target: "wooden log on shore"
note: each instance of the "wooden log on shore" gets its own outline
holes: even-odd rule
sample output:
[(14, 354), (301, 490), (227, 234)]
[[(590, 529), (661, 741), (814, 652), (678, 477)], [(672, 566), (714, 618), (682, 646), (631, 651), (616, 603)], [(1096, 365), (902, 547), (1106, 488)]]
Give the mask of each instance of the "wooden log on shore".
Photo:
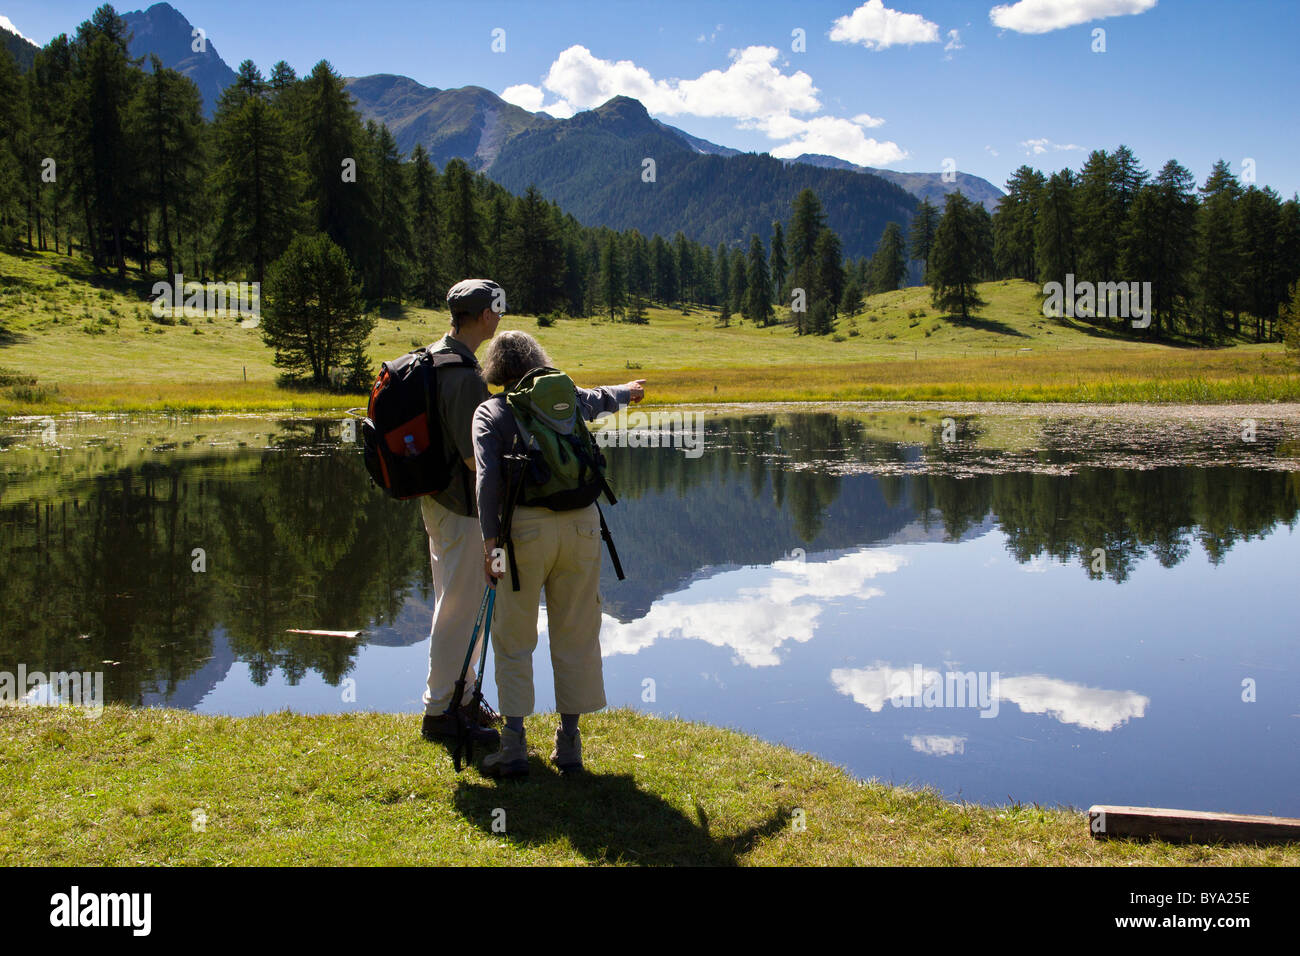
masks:
[(1162, 808), (1103, 805), (1094, 805), (1089, 810), (1089, 832), (1096, 839), (1123, 838), (1156, 838), (1167, 842), (1226, 843), (1263, 843), (1300, 842), (1300, 819), (1283, 817), (1196, 811)]

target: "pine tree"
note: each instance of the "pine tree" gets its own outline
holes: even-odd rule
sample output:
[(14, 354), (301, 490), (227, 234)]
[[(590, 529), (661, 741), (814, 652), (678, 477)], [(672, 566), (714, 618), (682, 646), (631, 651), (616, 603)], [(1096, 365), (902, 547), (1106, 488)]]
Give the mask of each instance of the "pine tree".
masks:
[(91, 20), (81, 23), (74, 42), (73, 91), (70, 99), (74, 153), (86, 168), (86, 177), (78, 179), (93, 262), (98, 269), (111, 264), (123, 279), (126, 274), (127, 227), (133, 212), (134, 164), (125, 133), (127, 108), (141, 74), (127, 52), (128, 31), (125, 23), (107, 3), (96, 10)]
[(900, 227), (896, 222), (890, 221), (883, 232), (869, 266), (869, 280), (868, 291), (872, 295), (900, 289), (907, 270), (904, 238)]
[(693, 302), (698, 300), (696, 292), (696, 278), (691, 244), (680, 230), (674, 235), (673, 246), (673, 259), (676, 266), (680, 296), (683, 302)]
[(1300, 361), (1300, 281), (1291, 283), (1288, 292), (1288, 297), (1281, 307), (1279, 313), (1279, 328), (1283, 338), (1287, 354)]
[[(1276, 295), (1279, 302), (1289, 301), (1291, 285), (1300, 279), (1300, 197), (1294, 197), (1283, 203), (1279, 215), (1275, 256), (1278, 266), (1275, 278), (1278, 285)], [(1270, 315), (1270, 330), (1267, 337), (1270, 341), (1276, 336), (1273, 321), (1274, 317)]]
[(992, 216), (984, 205), (973, 201), (970, 207), (976, 222), (976, 230), (977, 244), (975, 249), (977, 274), (981, 281), (993, 280), (996, 276), (994, 228)]
[(730, 313), (743, 313), (747, 283), (747, 272), (745, 255), (737, 248), (730, 251), (730, 270), (729, 285), (731, 298), (730, 303)]
[(692, 242), (693, 254), (695, 259), (696, 267), (698, 293), (701, 304), (710, 305), (716, 305), (715, 267), (712, 251), (708, 246)]
[(730, 258), (725, 243), (719, 242), (715, 259), (715, 287), (719, 309), (719, 324), (725, 327), (729, 326), (731, 311), (730, 275), (731, 267)]
[(650, 242), (650, 267), (652, 272), (653, 298), (664, 306), (668, 306), (677, 299), (678, 289), (676, 262), (672, 250), (662, 237), (656, 234)]
[(218, 218), (216, 257), (220, 267), (249, 269), (255, 281), (264, 284), (270, 264), (278, 258), (301, 228), (305, 217), (302, 201), (303, 179), (298, 155), (293, 150), (289, 126), (277, 108), (268, 102), (264, 91), (251, 94), (234, 86), (225, 91), (218, 107), (213, 133), (220, 161), (212, 177)]
[[(297, 236), (269, 271), (261, 325), (264, 341), (275, 350), (274, 362), (292, 378), (308, 378), (316, 386), (332, 385), (336, 371), (355, 364), (355, 352), (364, 347), (374, 329), (376, 320), (362, 311), (361, 296), (345, 253), (324, 234)], [(366, 369), (353, 367), (354, 378), (365, 379)]]
[(610, 231), (602, 248), (600, 264), (600, 282), (602, 302), (609, 312), (609, 318), (614, 321), (617, 312), (624, 310), (626, 298), (626, 273), (616, 234)]
[(912, 220), (908, 241), (910, 258), (922, 263), (923, 270), (922, 274), (925, 284), (931, 284), (928, 275), (928, 265), (935, 236), (939, 221), (939, 212), (927, 199), (923, 199)]
[(1226, 162), (1219, 160), (1214, 165), (1205, 185), (1201, 189), (1201, 203), (1197, 217), (1197, 246), (1195, 272), (1199, 295), (1200, 331), (1203, 339), (1209, 341), (1228, 332), (1227, 313), (1239, 313), (1241, 285), (1242, 244), (1236, 207), (1242, 189)]
[(510, 295), (514, 310), (525, 314), (542, 315), (560, 308), (565, 297), (566, 262), (564, 245), (557, 231), (551, 209), (536, 187), (530, 185), (517, 204), (517, 210), (506, 238), (504, 275), (511, 285)]
[(423, 145), (417, 143), (412, 153), (411, 168), (413, 192), (413, 273), (415, 294), (425, 308), (434, 308), (444, 285), (439, 268), (440, 230), (441, 215), (437, 187), (437, 174)]
[(1112, 159), (1105, 150), (1094, 150), (1080, 169), (1073, 196), (1076, 246), (1079, 272), (1076, 278), (1095, 282), (1116, 281), (1118, 249), (1115, 239), (1119, 234), (1123, 224), (1118, 199), (1112, 188)]
[(22, 157), (18, 148), (22, 137), (24, 99), (23, 84), (15, 59), (4, 44), (0, 44), (0, 244), (13, 245), (17, 242), (24, 198)]
[(173, 275), (176, 255), (173, 241), (178, 212), (191, 206), (191, 198), (200, 187), (199, 181), (202, 171), (200, 143), (203, 135), (202, 99), (191, 79), (173, 70), (164, 68), (158, 57), (154, 54), (151, 58), (151, 72), (145, 75), (140, 83), (131, 107), (130, 137), (142, 162), (141, 195), (159, 217), (159, 241), (167, 276)]
[(1051, 175), (1042, 191), (1035, 229), (1035, 258), (1038, 280), (1045, 284), (1049, 282), (1064, 282), (1067, 274), (1076, 274), (1074, 199), (1073, 195), (1074, 181), (1072, 171), (1066, 169)]
[(1150, 336), (1157, 337), (1174, 327), (1179, 303), (1189, 299), (1188, 276), (1195, 249), (1196, 200), (1193, 193), (1194, 181), (1191, 173), (1174, 160), (1169, 160), (1161, 170), (1155, 181), (1143, 187), (1130, 207), (1122, 239), (1121, 268), (1130, 281), (1150, 281), (1152, 291)]
[(297, 75), (293, 68), (283, 59), (273, 65), (268, 83), (273, 94), (278, 94), (291, 87), (297, 83)]
[(484, 230), (486, 250), (487, 274), (501, 283), (506, 275), (506, 237), (510, 228), (510, 209), (509, 194), (499, 188), (492, 189), (488, 206), (489, 210)]
[(1000, 275), (1034, 281), (1037, 277), (1035, 254), (1036, 216), (1046, 180), (1042, 173), (1023, 164), (1013, 172), (1006, 185), (1007, 195), (1003, 197), (994, 216), (994, 241), (997, 270)]
[(325, 233), (346, 252), (353, 263), (362, 262), (365, 251), (363, 246), (372, 233), (374, 211), (370, 203), (371, 193), (365, 176), (375, 174), (373, 167), (366, 169), (366, 135), (342, 78), (327, 61), (321, 60), (303, 82), (299, 133), (306, 164), (307, 195), (313, 206), (316, 228)]
[(1255, 319), (1255, 342), (1264, 341), (1266, 319), (1275, 315), (1282, 301), (1278, 294), (1279, 283), (1277, 277), (1280, 267), (1276, 252), (1282, 205), (1280, 196), (1270, 188), (1259, 189), (1253, 183), (1241, 196), (1237, 204), (1238, 232), (1242, 239), (1242, 260), (1241, 289), (1244, 310)]
[(968, 320), (973, 312), (986, 304), (979, 296), (976, 286), (980, 265), (981, 221), (971, 203), (958, 191), (946, 196), (944, 214), (936, 230), (928, 272), (932, 289), (932, 304), (946, 313)]
[(485, 263), (486, 250), (482, 232), (482, 221), (473, 181), (473, 175), (463, 160), (455, 158), (448, 162), (444, 170), (441, 192), (444, 198), (444, 213), (446, 218), (443, 234), (446, 251), (447, 277), (454, 282), (478, 276)]
[(381, 305), (386, 302), (400, 304), (413, 249), (407, 180), (395, 139), (387, 127), (372, 123), (367, 128), (368, 169), (372, 171), (362, 186), (369, 194), (368, 206), (374, 214), (365, 225), (369, 237), (364, 250), (366, 264), (364, 289), (367, 299)]
[(842, 264), (842, 250), (839, 238), (829, 227), (824, 227), (818, 235), (814, 248), (814, 260), (812, 266), (813, 281), (809, 293), (810, 313), (809, 331), (813, 334), (823, 335), (831, 333), (844, 290), (844, 274)]
[[(50, 182), (39, 176), (40, 205), (38, 209), (38, 229), (41, 215), (48, 215), (51, 221), (52, 247), (56, 253), (62, 250), (71, 255), (74, 212), (72, 185), (85, 167), (73, 160), (74, 144), (71, 135), (78, 122), (70, 116), (73, 97), (73, 49), (66, 35), (61, 33), (36, 53), (32, 68), (27, 75), (33, 148), (43, 164), (44, 157), (57, 158), (54, 180)], [(5, 174), (0, 170), (0, 208), (3, 204)], [(0, 145), (0, 164), (3, 164), (4, 147)], [(10, 135), (0, 136), (0, 142), (8, 142)], [(7, 100), (7, 95), (0, 93), (0, 102)], [(66, 241), (60, 246), (60, 233)], [(16, 170), (13, 183), (18, 182)]]
[(815, 248), (818, 237), (826, 226), (826, 218), (816, 194), (810, 189), (804, 189), (796, 196), (793, 205), (789, 238), (789, 251), (791, 262), (791, 288), (802, 288), (811, 302), (811, 288), (814, 284)]
[(775, 220), (772, 224), (772, 233), (770, 263), (771, 282), (775, 301), (785, 301), (789, 267), (786, 256), (784, 233), (780, 220)]
[(864, 305), (863, 292), (856, 274), (856, 269), (846, 277), (845, 287), (840, 309), (846, 316), (852, 317), (861, 312)]
[(648, 321), (644, 305), (649, 282), (648, 244), (638, 231), (634, 229), (624, 236), (622, 242), (626, 267), (628, 308), (625, 317), (628, 322), (635, 324), (644, 324)]
[(773, 316), (771, 286), (765, 250), (761, 239), (756, 233), (751, 235), (746, 274), (745, 310), (743, 315), (756, 325), (764, 327), (770, 324)]

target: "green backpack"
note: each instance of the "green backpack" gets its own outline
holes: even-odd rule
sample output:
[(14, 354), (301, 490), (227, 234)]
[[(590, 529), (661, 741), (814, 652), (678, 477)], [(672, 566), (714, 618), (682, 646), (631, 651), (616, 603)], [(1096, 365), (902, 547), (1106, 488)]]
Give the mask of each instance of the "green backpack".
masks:
[(622, 566), (597, 500), (603, 493), (610, 504), (618, 503), (605, 475), (605, 459), (580, 412), (577, 388), (566, 373), (548, 366), (530, 370), (502, 396), (512, 411), (526, 446), (520, 454), (517, 434), (514, 454), (507, 455), (507, 480), (500, 535), (506, 549), (515, 590), (520, 589), (510, 528), (515, 505), (542, 506), (556, 511), (576, 510), (597, 502), (601, 532), (619, 580), (625, 579)]

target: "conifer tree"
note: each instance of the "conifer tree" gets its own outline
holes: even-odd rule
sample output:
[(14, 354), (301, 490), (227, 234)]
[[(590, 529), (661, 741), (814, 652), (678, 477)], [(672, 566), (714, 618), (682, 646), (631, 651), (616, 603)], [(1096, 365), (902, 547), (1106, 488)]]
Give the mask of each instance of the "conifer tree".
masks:
[(986, 304), (979, 296), (976, 287), (979, 277), (980, 264), (981, 222), (971, 203), (958, 191), (946, 196), (944, 213), (935, 234), (928, 271), (932, 288), (932, 304), (950, 314), (969, 320), (972, 313)]

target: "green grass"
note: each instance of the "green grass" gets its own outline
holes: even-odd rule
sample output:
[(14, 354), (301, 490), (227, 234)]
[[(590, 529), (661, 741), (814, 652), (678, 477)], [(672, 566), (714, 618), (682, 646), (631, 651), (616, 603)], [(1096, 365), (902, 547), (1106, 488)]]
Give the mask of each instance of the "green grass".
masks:
[[(419, 740), (416, 715), (369, 714), (306, 716), (284, 713), (240, 719), (114, 706), (96, 720), (75, 709), (0, 707), (0, 865), (437, 865), (444, 864), (1073, 865), (1300, 865), (1300, 847), (1213, 846), (1091, 840), (1082, 811), (1017, 804), (989, 808), (946, 801), (934, 792), (859, 781), (829, 763), (728, 730), (619, 710), (583, 718), (586, 775), (562, 779), (545, 761), (554, 714), (530, 717), (531, 775), (527, 781), (496, 783), (470, 769), (456, 776), (444, 748)], [(505, 833), (492, 829), (503, 818)]]
[[(1036, 286), (1010, 279), (980, 286), (989, 306), (969, 324), (939, 316), (929, 304), (929, 289), (918, 287), (871, 297), (861, 315), (840, 319), (834, 337), (799, 337), (785, 324), (762, 329), (740, 321), (720, 329), (714, 310), (650, 308), (647, 326), (597, 319), (563, 319), (550, 328), (539, 328), (534, 317), (510, 314), (503, 325), (536, 334), (556, 363), (587, 385), (644, 377), (650, 381), (648, 399), (655, 403), (838, 400), (920, 400), (1130, 402), (1294, 401), (1300, 398), (1300, 367), (1276, 344), (1197, 349), (1110, 335), (1076, 321), (1043, 318)], [(162, 324), (154, 319), (144, 298), (151, 284), (138, 278), (125, 283), (95, 275), (85, 260), (47, 254), (0, 255), (0, 365), (22, 380), (8, 382), (0, 372), (0, 414), (49, 414), (64, 411), (325, 411), (364, 404), (365, 395), (284, 389), (277, 384), (277, 371), (257, 329), (242, 328), (236, 319), (211, 316)], [(399, 317), (381, 319), (368, 349), (375, 364), (437, 338), (447, 329), (445, 312), (408, 306)]]

